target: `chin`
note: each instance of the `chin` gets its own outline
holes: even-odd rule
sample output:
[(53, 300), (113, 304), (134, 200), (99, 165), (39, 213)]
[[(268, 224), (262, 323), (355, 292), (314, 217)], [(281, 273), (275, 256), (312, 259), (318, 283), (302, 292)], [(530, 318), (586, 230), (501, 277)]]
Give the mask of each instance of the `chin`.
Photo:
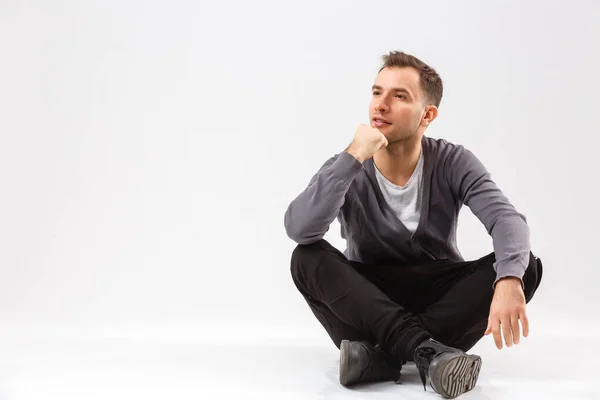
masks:
[(415, 137), (411, 134), (397, 133), (393, 135), (384, 134), (388, 139), (389, 143), (404, 142), (409, 141)]
[(394, 132), (394, 128), (393, 125), (387, 125), (380, 127), (375, 127), (373, 123), (372, 126), (373, 127), (374, 127), (383, 133), (392, 133)]

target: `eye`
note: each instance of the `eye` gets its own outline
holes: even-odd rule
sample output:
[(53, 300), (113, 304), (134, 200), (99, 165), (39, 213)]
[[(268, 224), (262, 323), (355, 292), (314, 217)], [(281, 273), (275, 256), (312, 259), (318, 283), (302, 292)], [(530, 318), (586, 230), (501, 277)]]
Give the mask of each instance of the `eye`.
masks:
[(395, 97), (404, 98), (405, 98), (405, 96), (400, 94), (399, 94)]
[(373, 94), (373, 95), (377, 95), (380, 93), (378, 91), (374, 91)]

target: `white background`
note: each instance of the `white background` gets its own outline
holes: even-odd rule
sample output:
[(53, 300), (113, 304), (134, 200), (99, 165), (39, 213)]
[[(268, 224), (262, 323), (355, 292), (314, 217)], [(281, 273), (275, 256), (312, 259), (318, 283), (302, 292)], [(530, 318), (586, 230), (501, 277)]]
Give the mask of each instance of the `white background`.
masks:
[[(309, 2), (267, 1), (31, 1), (0, 1), (0, 319), (7, 349), (15, 338), (199, 338), (222, 342), (249, 336), (274, 338), (311, 335), (326, 346), (332, 346), (291, 281), (289, 262), (295, 244), (284, 234), (283, 217), (288, 205), (327, 158), (347, 147), (358, 124), (367, 122), (370, 90), (384, 53), (402, 49), (431, 64), (441, 75), (446, 85), (439, 117), (425, 134), (465, 145), (482, 160), (506, 195), (529, 220), (534, 252), (544, 261), (544, 280), (529, 308), (532, 336), (524, 342), (532, 344), (537, 334), (562, 332), (580, 336), (596, 336), (598, 271), (597, 124), (600, 59), (600, 3), (593, 1), (382, 1), (378, 2), (316, 1)], [(460, 216), (459, 246), (466, 258), (477, 258), (492, 251), (491, 239), (467, 207)], [(326, 238), (343, 250), (336, 221)], [(486, 349), (493, 347), (492, 338), (484, 339)]]

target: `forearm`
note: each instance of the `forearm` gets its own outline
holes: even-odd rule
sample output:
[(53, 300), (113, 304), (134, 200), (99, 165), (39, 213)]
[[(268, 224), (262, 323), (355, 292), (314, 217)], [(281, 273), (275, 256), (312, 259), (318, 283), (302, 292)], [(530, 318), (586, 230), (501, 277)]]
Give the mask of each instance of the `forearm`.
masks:
[(493, 285), (495, 287), (497, 282), (501, 279), (511, 277), (518, 278), (523, 287), (522, 278), (529, 263), (531, 247), (530, 244), (530, 230), (524, 218), (519, 214), (515, 212), (509, 215), (497, 217), (497, 221), (492, 229), (491, 234), (496, 260), (494, 264), (494, 268), (496, 272), (496, 278)]
[(300, 244), (308, 244), (322, 239), (337, 216), (344, 203), (346, 194), (353, 179), (362, 169), (362, 164), (351, 153), (343, 152), (330, 160), (314, 175), (306, 189), (293, 200), (285, 213), (284, 222), (287, 234), (291, 239)]

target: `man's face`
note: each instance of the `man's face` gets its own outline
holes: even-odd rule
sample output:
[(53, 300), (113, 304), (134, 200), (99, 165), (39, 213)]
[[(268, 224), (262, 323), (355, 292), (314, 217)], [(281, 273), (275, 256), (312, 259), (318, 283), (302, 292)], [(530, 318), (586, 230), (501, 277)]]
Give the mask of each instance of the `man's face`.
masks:
[[(401, 68), (394, 67), (383, 69), (377, 76), (372, 89), (372, 99), (370, 103), (369, 112), (371, 126), (381, 131), (386, 137), (389, 143), (408, 140), (418, 134), (421, 127), (426, 128), (422, 122), (425, 110), (425, 103), (422, 91), (419, 84), (419, 72), (413, 68)], [(379, 119), (385, 120), (385, 122), (380, 121)]]

